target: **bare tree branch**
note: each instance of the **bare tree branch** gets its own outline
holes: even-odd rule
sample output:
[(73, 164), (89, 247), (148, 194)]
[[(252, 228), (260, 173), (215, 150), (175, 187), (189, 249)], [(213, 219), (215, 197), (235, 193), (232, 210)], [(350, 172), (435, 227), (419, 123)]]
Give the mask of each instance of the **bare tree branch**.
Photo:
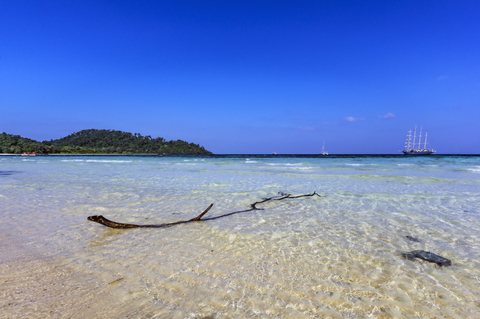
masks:
[(310, 197), (315, 196), (322, 197), (315, 190), (312, 194), (308, 194), (295, 196), (291, 196), (291, 194), (287, 194), (281, 193), (277, 196), (272, 197), (268, 198), (264, 198), (262, 201), (256, 202), (250, 205), (251, 208), (246, 210), (228, 213), (223, 215), (212, 217), (200, 219), (213, 207), (213, 203), (204, 211), (199, 215), (193, 219), (168, 223), (152, 225), (141, 225), (121, 223), (115, 222), (110, 220), (106, 218), (101, 215), (95, 215), (86, 217), (90, 221), (96, 222), (108, 227), (113, 228), (123, 229), (132, 228), (165, 228), (177, 225), (182, 224), (198, 221), (204, 221), (217, 219), (229, 216), (240, 213), (252, 211), (257, 210), (264, 210), (261, 208), (257, 208), (256, 205), (264, 203), (269, 201), (276, 200), (292, 199), (304, 197)]

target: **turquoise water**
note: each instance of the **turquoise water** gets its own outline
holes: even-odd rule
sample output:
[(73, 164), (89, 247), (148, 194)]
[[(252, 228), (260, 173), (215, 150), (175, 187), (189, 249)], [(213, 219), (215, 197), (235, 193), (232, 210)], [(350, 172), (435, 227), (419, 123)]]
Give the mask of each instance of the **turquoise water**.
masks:
[[(401, 157), (397, 156), (281, 157), (241, 156), (197, 157), (70, 156), (0, 156), (0, 313), (6, 317), (22, 317), (237, 318), (261, 317), (284, 318), (417, 318), (478, 318), (480, 312), (480, 156), (458, 156)], [(153, 224), (192, 219), (214, 202), (206, 218), (248, 209), (251, 203), (282, 193), (307, 194), (315, 191), (323, 196), (269, 202), (258, 206), (261, 210), (240, 213), (223, 218), (162, 229), (138, 229), (116, 230), (86, 220), (89, 215), (102, 215), (119, 223)], [(452, 260), (452, 267), (441, 267), (427, 262), (402, 259), (401, 252), (418, 249), (430, 251)], [(420, 243), (408, 241), (406, 234), (418, 238)]]

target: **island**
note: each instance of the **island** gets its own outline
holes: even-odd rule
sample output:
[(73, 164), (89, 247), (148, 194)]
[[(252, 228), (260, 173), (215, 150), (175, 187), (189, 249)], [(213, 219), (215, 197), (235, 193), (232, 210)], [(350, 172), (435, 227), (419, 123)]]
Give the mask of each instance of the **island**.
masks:
[(0, 136), (0, 153), (9, 154), (21, 154), (25, 153), (46, 154), (142, 154), (158, 155), (160, 154), (171, 155), (211, 155), (212, 153), (200, 145), (180, 140), (176, 140), (166, 141), (163, 137), (152, 138), (150, 135), (144, 136), (138, 133), (132, 133), (114, 130), (98, 129), (86, 129), (69, 135), (59, 139), (41, 142), (18, 135), (14, 135), (3, 132)]

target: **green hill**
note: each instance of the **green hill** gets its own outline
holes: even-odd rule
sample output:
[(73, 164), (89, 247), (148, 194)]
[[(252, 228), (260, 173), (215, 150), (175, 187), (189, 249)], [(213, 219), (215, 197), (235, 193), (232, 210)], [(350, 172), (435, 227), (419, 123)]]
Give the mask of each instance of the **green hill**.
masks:
[(131, 134), (133, 133), (111, 130), (105, 130), (89, 129), (74, 133), (60, 139), (40, 142), (15, 135), (4, 133), (0, 136), (0, 152), (9, 153), (35, 152), (41, 154), (162, 154), (185, 155), (207, 155), (213, 154), (197, 144), (185, 142), (181, 140), (171, 141), (167, 141), (161, 137), (153, 138), (150, 136), (143, 136), (139, 133)]
[(3, 132), (0, 136), (0, 153), (7, 153), (20, 154), (24, 152), (48, 153), (51, 148), (38, 141), (27, 138), (22, 137), (19, 135), (14, 135)]

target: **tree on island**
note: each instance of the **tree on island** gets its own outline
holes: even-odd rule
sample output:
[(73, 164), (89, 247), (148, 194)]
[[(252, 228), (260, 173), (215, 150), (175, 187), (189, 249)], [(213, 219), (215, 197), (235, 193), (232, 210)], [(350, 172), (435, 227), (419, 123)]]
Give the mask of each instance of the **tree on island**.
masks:
[(0, 136), (0, 153), (20, 154), (24, 152), (29, 152), (29, 153), (33, 152), (42, 154), (43, 153), (49, 153), (50, 148), (42, 143), (34, 140), (22, 137), (19, 135), (14, 135), (3, 132)]

